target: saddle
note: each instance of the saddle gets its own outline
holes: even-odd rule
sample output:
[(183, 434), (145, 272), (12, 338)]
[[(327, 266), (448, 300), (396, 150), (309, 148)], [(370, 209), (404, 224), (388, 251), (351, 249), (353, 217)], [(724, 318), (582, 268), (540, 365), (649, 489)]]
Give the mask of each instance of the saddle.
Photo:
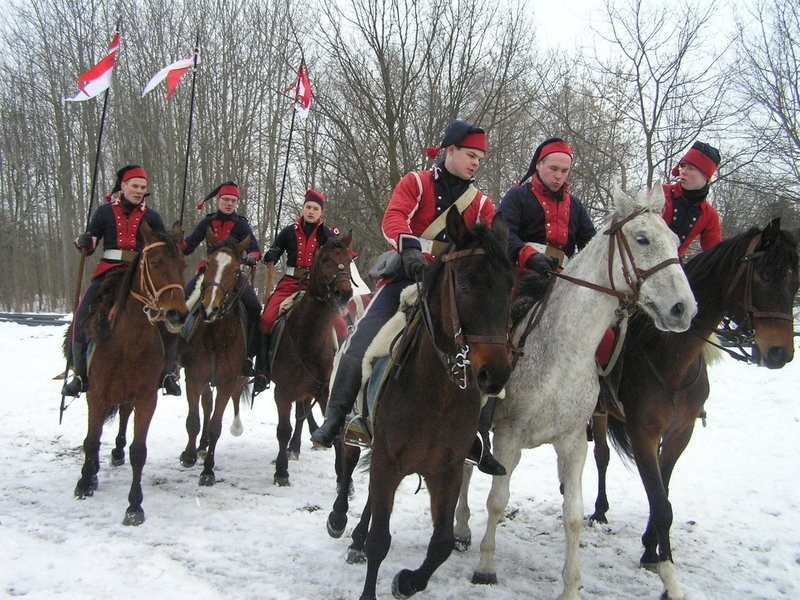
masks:
[(417, 309), (418, 291), (416, 286), (410, 286), (401, 293), (399, 310), (380, 330), (366, 351), (362, 364), (362, 385), (353, 408), (346, 421), (344, 439), (345, 444), (367, 448), (372, 445), (373, 420), (379, 400), (385, 388), (386, 384), (405, 362), (407, 356), (421, 330), (422, 321), (421, 314)]

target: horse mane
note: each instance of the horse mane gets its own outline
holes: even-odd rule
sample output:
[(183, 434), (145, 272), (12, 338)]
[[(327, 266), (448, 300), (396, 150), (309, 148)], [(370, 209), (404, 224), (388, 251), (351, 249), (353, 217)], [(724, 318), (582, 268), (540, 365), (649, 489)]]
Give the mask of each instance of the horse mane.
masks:
[(224, 240), (218, 244), (208, 249), (210, 253), (223, 250), (226, 251), (230, 251), (232, 254), (237, 255), (237, 249), (238, 245), (237, 241), (233, 238), (229, 236)]

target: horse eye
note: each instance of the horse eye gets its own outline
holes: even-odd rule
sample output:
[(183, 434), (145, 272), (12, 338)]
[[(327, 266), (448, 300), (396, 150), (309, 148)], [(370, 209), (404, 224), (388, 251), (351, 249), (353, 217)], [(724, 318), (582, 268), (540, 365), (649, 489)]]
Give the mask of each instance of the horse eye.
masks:
[(650, 245), (650, 242), (646, 235), (641, 234), (637, 234), (635, 238), (635, 239), (638, 244), (646, 246), (646, 245)]

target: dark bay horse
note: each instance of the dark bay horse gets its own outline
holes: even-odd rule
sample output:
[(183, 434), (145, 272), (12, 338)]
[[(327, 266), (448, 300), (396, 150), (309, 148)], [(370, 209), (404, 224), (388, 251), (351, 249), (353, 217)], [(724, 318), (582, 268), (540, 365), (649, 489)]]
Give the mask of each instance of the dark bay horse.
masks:
[[(242, 374), (242, 366), (246, 357), (246, 340), (240, 300), (247, 278), (241, 267), (241, 258), (250, 243), (249, 236), (237, 244), (232, 237), (221, 243), (209, 228), (205, 241), (211, 250), (200, 287), (200, 310), (202, 318), (181, 354), (181, 361), (185, 369), (189, 410), (186, 421), (188, 438), (186, 447), (179, 459), (184, 468), (196, 465), (198, 454), (197, 437), (201, 430), (201, 423), (199, 407), (202, 398), (203, 411), (201, 449), (205, 448), (204, 466), (199, 480), (200, 486), (212, 486), (215, 482), (215, 449), (221, 433), (223, 416), (229, 400), (240, 398), (247, 380)], [(212, 395), (212, 387), (216, 389), (216, 399)]]
[(126, 419), (133, 411), (134, 419), (134, 437), (130, 447), (132, 482), (128, 498), (129, 502), (123, 525), (140, 525), (145, 519), (142, 503), (141, 477), (147, 454), (146, 441), (149, 426), (156, 407), (158, 389), (165, 360), (165, 352), (157, 324), (162, 321), (170, 332), (178, 333), (187, 315), (183, 286), (184, 257), (177, 247), (175, 229), (172, 236), (155, 232), (143, 221), (140, 227), (146, 245), (129, 267), (107, 275), (90, 315), (89, 332), (95, 346), (89, 368), (90, 388), (87, 393), (88, 413), (88, 429), (84, 444), (85, 461), (74, 493), (77, 498), (91, 497), (98, 484), (100, 438), (104, 421), (113, 415), (117, 406)]
[[(462, 479), (464, 460), (475, 438), (483, 396), (497, 394), (504, 386), (511, 372), (510, 349), (508, 337), (510, 296), (513, 282), (513, 267), (507, 255), (508, 228), (501, 216), (497, 216), (491, 229), (480, 224), (469, 231), (457, 211), (449, 211), (447, 219), (447, 232), (454, 245), (427, 269), (418, 306), (424, 322), (402, 365), (387, 381), (375, 411), (370, 470), (369, 497), (360, 521), (354, 531), (350, 554), (366, 551), (367, 569), (361, 600), (374, 600), (379, 568), (390, 547), (390, 517), (397, 487), (405, 476), (416, 473), (424, 477), (429, 492), (433, 530), (425, 560), (418, 570), (402, 570), (394, 578), (392, 586), (394, 597), (404, 598), (426, 588), (431, 575), (450, 555), (454, 547), (453, 519)], [(348, 486), (340, 484), (338, 503), (348, 492)], [(352, 474), (353, 465), (347, 467)]]
[(321, 227), (318, 231), (318, 247), (302, 298), (296, 303), (288, 314), (275, 354), (271, 374), (275, 386), (274, 395), (278, 416), (277, 436), (279, 451), (275, 463), (274, 483), (281, 486), (289, 485), (288, 458), (287, 448), (292, 434), (291, 409), (293, 403), (307, 403), (315, 398), (324, 412), (329, 392), (328, 384), (332, 369), (336, 345), (333, 329), (334, 315), (345, 306), (352, 294), (352, 286), (350, 277), (350, 232), (341, 238), (328, 238)]
[(792, 310), (794, 297), (798, 289), (798, 264), (797, 245), (789, 232), (780, 230), (780, 222), (777, 218), (761, 231), (754, 229), (725, 241), (688, 261), (684, 268), (700, 309), (686, 333), (666, 333), (656, 330), (647, 318), (633, 318), (617, 364), (609, 380), (618, 380), (618, 404), (601, 399), (608, 415), (594, 417), (592, 421), (599, 481), (599, 491), (592, 520), (605, 523), (608, 502), (605, 491), (605, 477), (609, 456), (606, 434), (607, 428), (621, 454), (635, 460), (649, 500), (650, 516), (642, 541), (644, 548), (641, 565), (658, 573), (664, 585), (664, 598), (675, 600), (684, 598), (672, 557), (670, 531), (673, 515), (668, 495), (669, 481), (676, 462), (689, 442), (697, 419), (709, 394), (709, 385), (703, 352), (706, 342), (724, 317), (728, 317), (754, 337), (756, 361), (771, 369), (781, 368), (792, 359), (794, 352)]

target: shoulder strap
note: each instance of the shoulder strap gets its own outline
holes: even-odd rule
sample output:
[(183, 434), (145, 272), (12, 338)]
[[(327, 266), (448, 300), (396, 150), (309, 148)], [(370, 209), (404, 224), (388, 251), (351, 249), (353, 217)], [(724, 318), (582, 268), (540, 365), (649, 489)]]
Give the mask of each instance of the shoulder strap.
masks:
[(422, 238), (432, 240), (445, 228), (447, 215), (451, 209), (456, 208), (461, 215), (477, 196), (478, 190), (474, 185), (470, 184), (466, 191), (446, 210), (442, 212), (436, 220), (430, 224), (420, 236)]

